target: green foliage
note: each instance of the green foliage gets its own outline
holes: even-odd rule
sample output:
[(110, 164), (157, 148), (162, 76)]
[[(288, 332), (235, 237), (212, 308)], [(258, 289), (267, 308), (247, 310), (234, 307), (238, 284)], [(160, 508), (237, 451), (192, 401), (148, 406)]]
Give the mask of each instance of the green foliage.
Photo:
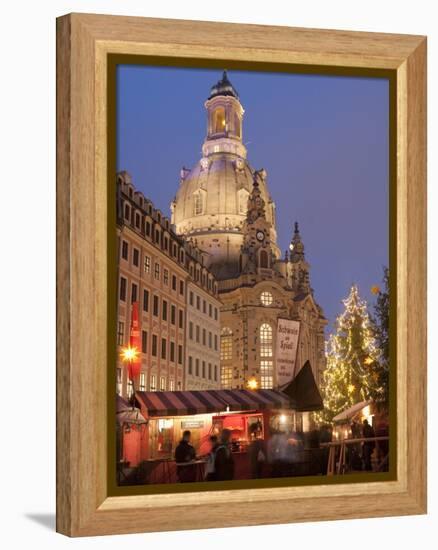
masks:
[(381, 353), (378, 360), (373, 366), (374, 375), (377, 381), (376, 387), (371, 396), (374, 401), (386, 407), (388, 403), (389, 377), (389, 307), (390, 303), (389, 296), (389, 269), (385, 266), (383, 278), (383, 289), (378, 289), (376, 301), (374, 305), (374, 314), (372, 318), (375, 339)]

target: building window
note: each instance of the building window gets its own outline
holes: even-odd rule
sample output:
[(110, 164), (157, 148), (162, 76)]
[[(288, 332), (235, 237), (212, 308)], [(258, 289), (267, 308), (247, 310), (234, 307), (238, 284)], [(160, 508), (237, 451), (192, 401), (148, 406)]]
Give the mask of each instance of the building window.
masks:
[(149, 308), (149, 291), (145, 289), (144, 288), (143, 295), (143, 311), (147, 312)]
[(160, 276), (160, 267), (159, 263), (156, 262), (154, 267), (155, 279), (158, 280), (159, 280)]
[(151, 269), (151, 259), (149, 256), (145, 256), (144, 261), (144, 270), (146, 273), (150, 273)]
[(176, 291), (177, 285), (177, 279), (175, 275), (173, 275), (172, 278), (172, 289)]
[(202, 331), (202, 343), (205, 347), (206, 343), (206, 331), (205, 327)]
[(212, 335), (211, 331), (209, 331), (208, 342), (209, 349), (210, 348), (212, 348)]
[(176, 307), (175, 305), (171, 305), (171, 321), (172, 325), (175, 325), (176, 323)]
[(218, 349), (218, 337), (216, 333), (214, 336), (214, 350), (217, 351)]
[(231, 389), (232, 385), (233, 375), (233, 367), (229, 366), (225, 366), (227, 367), (222, 367), (221, 372), (221, 385), (223, 389)]
[(189, 356), (188, 372), (191, 376), (193, 373), (193, 357), (191, 356)]
[(126, 260), (128, 259), (128, 242), (124, 241), (122, 241), (122, 258)]
[(192, 340), (193, 340), (193, 323), (191, 320), (189, 323), (189, 339)]
[(209, 304), (209, 317), (212, 317), (213, 313), (212, 315), (212, 304)]
[(214, 365), (214, 380), (217, 381), (218, 379), (218, 366), (216, 365)]
[(116, 388), (117, 394), (121, 395), (122, 393), (122, 368), (117, 368), (116, 383)]
[(139, 266), (139, 250), (135, 248), (133, 250), (133, 265), (137, 267)]
[(152, 356), (156, 357), (157, 355), (157, 342), (158, 338), (156, 334), (152, 335)]
[(223, 133), (225, 130), (226, 124), (225, 115), (225, 111), (224, 107), (219, 107), (214, 111), (213, 116), (213, 133)]
[(175, 344), (172, 340), (170, 343), (170, 360), (171, 362), (175, 362)]
[(130, 209), (128, 204), (125, 204), (124, 215), (125, 219), (129, 221), (130, 217)]
[(169, 389), (170, 391), (174, 391), (175, 390), (175, 386), (174, 381), (173, 379), (170, 379), (169, 384)]
[(163, 300), (162, 305), (162, 319), (163, 321), (167, 321), (167, 306), (168, 304), (166, 300)]
[(151, 225), (149, 221), (146, 221), (146, 229), (145, 231), (147, 236), (150, 236), (151, 232)]
[(159, 297), (155, 295), (153, 297), (153, 314), (154, 316), (158, 316), (159, 314)]
[(189, 302), (192, 307), (194, 304), (194, 295), (192, 291), (190, 291), (189, 298)]
[(201, 215), (203, 212), (203, 196), (201, 192), (198, 192), (194, 194), (194, 215)]
[(145, 373), (140, 373), (139, 388), (140, 391), (144, 391), (146, 390), (146, 386), (145, 377), (146, 379)]
[(184, 328), (184, 314), (183, 310), (179, 310), (179, 328), (182, 329)]
[(119, 345), (123, 345), (124, 343), (124, 322), (119, 321), (118, 323), (117, 338), (117, 344)]
[(154, 374), (152, 374), (150, 380), (150, 391), (156, 391), (156, 375)]
[(260, 267), (263, 268), (267, 268), (269, 267), (268, 256), (267, 252), (264, 250), (262, 250), (261, 249), (259, 259), (260, 257)]
[(260, 300), (263, 306), (270, 306), (273, 302), (273, 297), (271, 293), (267, 291), (263, 291), (260, 296)]
[(273, 333), (272, 328), (269, 324), (265, 323), (260, 326), (259, 334), (260, 332), (260, 364), (261, 386), (262, 389), (269, 389), (273, 387)]
[(140, 216), (137, 212), (135, 215), (135, 225), (138, 229), (140, 226)]
[(203, 313), (206, 314), (207, 309), (207, 305), (205, 300), (203, 300)]
[(195, 375), (198, 376), (199, 376), (199, 360), (200, 359), (196, 358), (195, 365)]
[(138, 288), (137, 284), (133, 283), (132, 282), (131, 293), (131, 303), (133, 303), (137, 301), (138, 289)]
[(142, 353), (147, 353), (147, 338), (148, 336), (147, 331), (142, 331)]
[(178, 345), (178, 364), (182, 365), (183, 363), (183, 347), (182, 345)]
[(226, 361), (232, 359), (233, 344), (232, 336), (233, 334), (230, 328), (224, 327), (221, 332), (221, 342), (220, 357), (221, 361)]
[(163, 281), (165, 285), (168, 285), (169, 283), (169, 271), (166, 269), (164, 269), (163, 272)]
[(208, 377), (211, 381), (212, 377), (212, 364), (210, 363), (208, 363)]
[(160, 391), (165, 391), (166, 389), (166, 381), (165, 377), (160, 377)]
[(201, 300), (199, 296), (197, 296), (196, 299), (196, 306), (199, 311), (201, 307)]
[(166, 359), (167, 349), (167, 342), (166, 338), (162, 338), (161, 341), (161, 359), (165, 360)]
[(199, 325), (196, 325), (196, 342), (199, 343), (200, 341), (200, 329)]
[(184, 281), (180, 280), (179, 289), (179, 291), (180, 295), (184, 295)]
[(218, 310), (219, 309), (215, 308), (214, 317), (217, 322), (218, 319)]
[(119, 294), (120, 300), (125, 302), (126, 300), (126, 292), (127, 280), (123, 277), (121, 277), (120, 280), (120, 290)]
[(206, 362), (204, 361), (202, 361), (202, 377), (205, 378), (206, 378)]

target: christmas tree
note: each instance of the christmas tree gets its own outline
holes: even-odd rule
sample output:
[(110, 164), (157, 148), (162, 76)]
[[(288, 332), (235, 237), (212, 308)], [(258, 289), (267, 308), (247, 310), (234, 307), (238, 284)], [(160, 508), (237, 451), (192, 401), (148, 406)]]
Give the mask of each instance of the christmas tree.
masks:
[(323, 385), (324, 409), (320, 415), (319, 421), (330, 421), (339, 413), (357, 403), (371, 398), (378, 389), (378, 379), (375, 372), (374, 366), (379, 360), (381, 353), (376, 343), (374, 327), (369, 316), (366, 302), (360, 298), (357, 286), (353, 284), (348, 298), (343, 301), (346, 310), (336, 319), (336, 333), (331, 335), (326, 345), (327, 366), (324, 374)]
[(377, 383), (374, 387), (371, 397), (378, 404), (386, 407), (388, 403), (389, 375), (389, 269), (385, 266), (383, 278), (383, 290), (376, 286), (372, 288), (373, 293), (377, 296), (376, 302), (374, 305), (374, 314), (372, 318), (376, 343), (381, 352), (378, 360), (373, 365), (373, 370)]

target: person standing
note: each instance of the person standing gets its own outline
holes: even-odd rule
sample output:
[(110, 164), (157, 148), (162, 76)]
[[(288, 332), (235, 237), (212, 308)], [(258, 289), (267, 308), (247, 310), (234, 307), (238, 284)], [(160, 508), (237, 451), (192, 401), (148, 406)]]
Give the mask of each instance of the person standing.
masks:
[(215, 461), (214, 463), (216, 480), (221, 481), (230, 480), (234, 479), (234, 461), (230, 447), (231, 431), (227, 429), (223, 429), (221, 436), (221, 440), (215, 454)]
[[(364, 441), (363, 444), (363, 454), (364, 468), (367, 472), (372, 470), (371, 457), (375, 447), (375, 441)], [(375, 433), (373, 427), (369, 424), (367, 419), (363, 419), (363, 425), (362, 434), (363, 438), (371, 438), (375, 437)]]
[(264, 465), (267, 458), (267, 454), (265, 442), (262, 438), (254, 438), (251, 442), (249, 446), (249, 456), (251, 472), (251, 477), (254, 479), (261, 478), (262, 476)]
[(191, 434), (190, 430), (184, 430), (182, 438), (175, 451), (175, 459), (177, 467), (177, 475), (180, 482), (192, 482), (196, 481), (196, 465), (187, 463), (194, 461), (196, 457), (196, 453), (194, 447), (190, 444)]
[(216, 457), (216, 452), (219, 446), (218, 439), (217, 435), (211, 435), (209, 439), (210, 440), (211, 448), (207, 458), (205, 476), (205, 481), (215, 481), (216, 479), (215, 461)]

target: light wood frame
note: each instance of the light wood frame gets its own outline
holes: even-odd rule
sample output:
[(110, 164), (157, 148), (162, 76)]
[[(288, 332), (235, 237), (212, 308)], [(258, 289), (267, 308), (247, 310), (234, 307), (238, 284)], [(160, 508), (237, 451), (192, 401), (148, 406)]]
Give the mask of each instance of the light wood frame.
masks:
[[(248, 25), (76, 14), (57, 19), (57, 427), (57, 531), (72, 536), (157, 531), (426, 513), (426, 37)], [(222, 59), (339, 67), (382, 68), (396, 71), (397, 95), (397, 481), (237, 490), (213, 492), (107, 497), (106, 330), (106, 221), (107, 217), (106, 172), (106, 57), (109, 52), (185, 58)]]

